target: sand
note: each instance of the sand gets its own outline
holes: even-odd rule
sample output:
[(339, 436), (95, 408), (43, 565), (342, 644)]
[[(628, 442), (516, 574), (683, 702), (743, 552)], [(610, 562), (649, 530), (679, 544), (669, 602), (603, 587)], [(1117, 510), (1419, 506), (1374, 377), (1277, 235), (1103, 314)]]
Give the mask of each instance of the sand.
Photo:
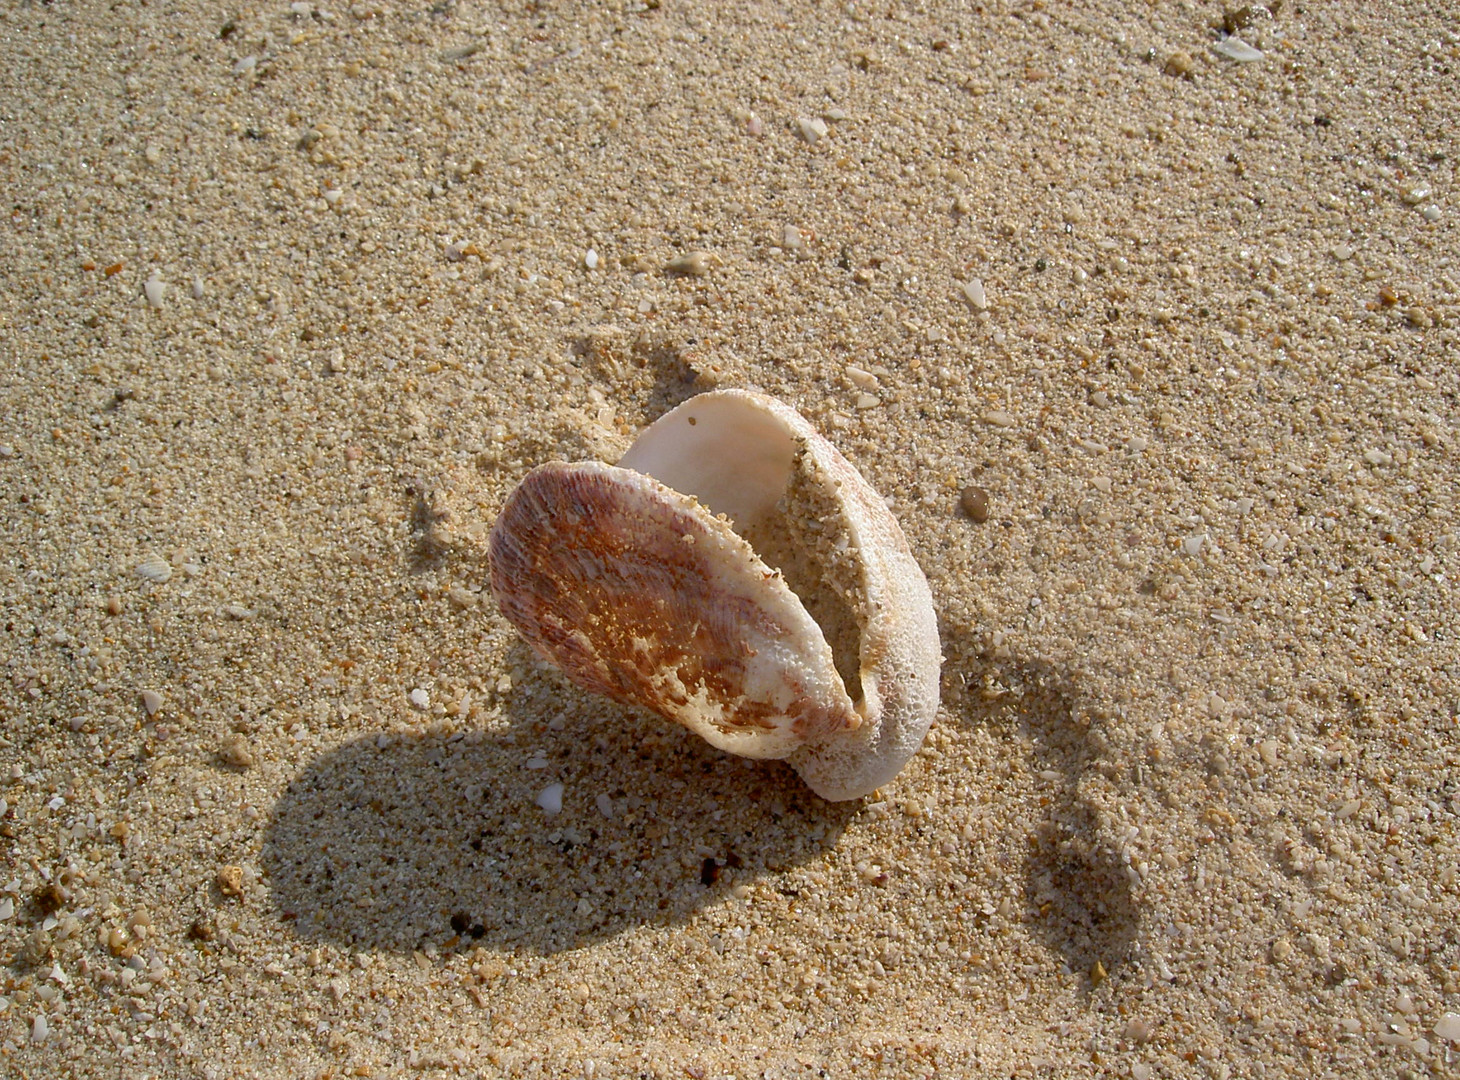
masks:
[[(0, 162), (9, 219), (0, 232), (0, 594), (6, 686), (0, 694), (0, 1075), (21, 1077), (1455, 1076), (1460, 1069), (1460, 547), (1457, 543), (1460, 39), (1442, 4), (1093, 4), (273, 3), (19, 3), (0, 8)], [(617, 457), (643, 424), (711, 386), (755, 387), (796, 405), (890, 501), (934, 590), (945, 657), (942, 710), (921, 754), (873, 798), (823, 803), (786, 766), (731, 758), (652, 716), (583, 694), (531, 658), (485, 591), (484, 533), (515, 481), (541, 460)], [(1213, 50), (1229, 30), (1262, 54), (1244, 63)]]

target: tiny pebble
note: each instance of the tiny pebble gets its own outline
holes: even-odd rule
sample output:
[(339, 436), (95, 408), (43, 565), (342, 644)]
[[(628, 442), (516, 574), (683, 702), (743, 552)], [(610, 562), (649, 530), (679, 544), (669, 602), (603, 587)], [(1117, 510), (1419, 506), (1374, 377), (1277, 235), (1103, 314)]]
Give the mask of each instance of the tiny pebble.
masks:
[(1167, 58), (1164, 67), (1164, 72), (1169, 75), (1183, 77), (1190, 74), (1194, 66), (1193, 58), (1186, 51), (1176, 51)]
[(136, 574), (146, 580), (158, 583), (162, 583), (168, 581), (172, 575), (172, 568), (167, 562), (159, 557), (154, 556), (146, 559), (135, 567)]
[(219, 758), (227, 765), (240, 768), (247, 768), (254, 764), (255, 758), (247, 738), (242, 733), (235, 733), (224, 739), (219, 748), (218, 753)]
[(980, 418), (983, 422), (999, 428), (1011, 428), (1017, 424), (1016, 418), (1009, 413), (1001, 410), (992, 410), (982, 414)]
[(1206, 542), (1207, 538), (1206, 533), (1199, 533), (1185, 539), (1181, 544), (1183, 553), (1189, 556), (1195, 556), (1200, 554)]
[(159, 711), (163, 703), (163, 697), (157, 692), (150, 689), (146, 689), (141, 692), (141, 700), (145, 710), (149, 716), (154, 715)]
[(535, 800), (536, 804), (549, 816), (555, 815), (561, 811), (564, 789), (564, 783), (552, 783), (540, 791)]
[(49, 1032), (46, 1018), (44, 1014), (38, 1014), (33, 1023), (31, 1033), (31, 1041), (37, 1043), (44, 1042), (48, 1037)]
[(258, 61), (258, 57), (254, 55), (249, 55), (238, 60), (233, 67), (232, 71), (234, 75), (242, 75), (250, 73), (255, 69)]
[(710, 253), (703, 251), (695, 251), (680, 255), (672, 259), (666, 264), (665, 268), (669, 273), (690, 276), (701, 277), (707, 275), (712, 265), (718, 262), (717, 258)]
[(800, 138), (810, 145), (814, 145), (821, 141), (829, 133), (829, 127), (823, 119), (802, 116), (796, 119), (796, 130)]
[(1225, 58), (1241, 63), (1250, 63), (1263, 59), (1263, 53), (1237, 37), (1228, 37), (1217, 41), (1212, 44), (1212, 50)]
[(589, 270), (595, 270), (599, 264), (599, 257), (595, 249), (588, 249), (585, 254), (583, 259), (585, 267)]
[(1353, 248), (1345, 244), (1338, 244), (1331, 251), (1332, 256), (1338, 261), (1346, 261), (1352, 257), (1354, 253)]
[(205, 294), (205, 283), (201, 277), (195, 276), (191, 282), (191, 295), (195, 300), (202, 299)]
[(1401, 194), (1402, 199), (1407, 205), (1417, 206), (1425, 202), (1432, 196), (1432, 190), (1424, 186), (1417, 186), (1403, 190)]
[(0, 921), (7, 921), (14, 917), (14, 905), (13, 901), (10, 897), (6, 897), (0, 900)]
[(220, 892), (226, 897), (241, 897), (243, 893), (243, 871), (241, 867), (236, 865), (225, 865), (218, 870), (216, 881)]
[(415, 708), (424, 710), (430, 706), (430, 697), (428, 691), (419, 687), (412, 690), (409, 695), (410, 702)]
[(968, 486), (963, 489), (960, 495), (959, 505), (968, 518), (976, 523), (985, 523), (990, 517), (990, 498), (987, 490), (978, 486)]
[(1428, 222), (1435, 222), (1439, 220), (1441, 216), (1440, 208), (1436, 205), (1431, 203), (1423, 205), (1420, 209), (1420, 213)]
[(1434, 1024), (1433, 1033), (1440, 1038), (1455, 1042), (1460, 1042), (1460, 1014), (1447, 1012)]
[(989, 307), (987, 295), (984, 285), (980, 278), (975, 277), (962, 284), (961, 289), (964, 298), (971, 308), (976, 311), (987, 311)]
[(148, 306), (154, 309), (161, 309), (167, 288), (163, 281), (154, 274), (148, 278), (144, 285), (144, 292)]
[(601, 815), (605, 818), (610, 819), (613, 817), (614, 809), (611, 797), (604, 793), (599, 793), (595, 798), (595, 805)]
[(1132, 1017), (1126, 1024), (1124, 1035), (1127, 1040), (1136, 1043), (1143, 1044), (1150, 1041), (1154, 1033), (1154, 1029), (1148, 1021), (1137, 1017)]

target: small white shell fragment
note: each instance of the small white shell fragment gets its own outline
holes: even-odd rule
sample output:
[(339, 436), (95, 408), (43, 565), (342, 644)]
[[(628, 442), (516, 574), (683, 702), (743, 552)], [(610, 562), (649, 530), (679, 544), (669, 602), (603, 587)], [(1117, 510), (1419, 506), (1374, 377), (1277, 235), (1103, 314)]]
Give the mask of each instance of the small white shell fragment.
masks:
[(599, 257), (597, 251), (591, 248), (586, 251), (583, 259), (584, 265), (588, 270), (593, 270), (597, 268), (599, 264)]
[(536, 797), (535, 802), (547, 815), (552, 816), (558, 814), (562, 810), (565, 785), (560, 782), (555, 782), (542, 789)]
[(194, 276), (191, 281), (191, 294), (194, 300), (198, 300), (203, 298), (205, 294), (205, 284), (203, 279), (199, 276)]
[(1439, 1038), (1455, 1042), (1460, 1042), (1460, 1014), (1452, 1012), (1447, 1012), (1434, 1024), (1433, 1033)]
[(423, 688), (418, 687), (411, 690), (408, 696), (411, 705), (417, 709), (422, 710), (429, 708), (430, 704), (430, 696), (428, 691)]
[(144, 285), (144, 292), (148, 306), (154, 309), (161, 309), (167, 290), (166, 284), (154, 273), (147, 280)]
[(235, 76), (244, 75), (253, 72), (257, 65), (259, 57), (255, 55), (249, 55), (239, 59), (234, 65), (232, 71)]
[(331, 187), (327, 187), (322, 191), (322, 196), (328, 205), (332, 207), (338, 205), (343, 195), (343, 189)]
[(12, 899), (7, 896), (0, 900), (0, 921), (7, 921), (14, 916), (14, 904)]
[(600, 793), (595, 796), (595, 805), (600, 814), (607, 819), (613, 818), (614, 814), (614, 805), (611, 797), (605, 793)]
[(45, 1014), (41, 1013), (36, 1015), (33, 1023), (30, 1037), (32, 1042), (39, 1043), (46, 1041), (49, 1033), (47, 1020)]
[(826, 137), (829, 132), (828, 124), (823, 119), (801, 116), (796, 119), (796, 131), (800, 138), (810, 145), (815, 145)]
[(161, 709), (163, 702), (162, 696), (154, 690), (150, 689), (146, 689), (141, 692), (141, 700), (146, 713), (150, 716), (154, 715)]
[(146, 559), (135, 567), (135, 573), (145, 580), (157, 583), (163, 583), (169, 580), (172, 575), (172, 567), (168, 562), (159, 557), (153, 556)]
[(964, 298), (971, 308), (976, 311), (987, 311), (989, 307), (986, 291), (983, 283), (980, 278), (974, 277), (963, 283), (961, 289)]
[(991, 410), (982, 414), (980, 418), (984, 422), (998, 428), (1011, 428), (1017, 425), (1017, 419), (1011, 414), (1002, 410)]
[(538, 653), (584, 689), (647, 708), (689, 728), (717, 747), (746, 757), (785, 759), (823, 799), (857, 799), (891, 780), (918, 749), (936, 713), (941, 659), (931, 593), (888, 506), (834, 447), (794, 409), (760, 394), (730, 390), (699, 395), (667, 413), (643, 432), (617, 467), (595, 462), (545, 464), (532, 471), (509, 497), (490, 537), (490, 585), (502, 611)]
[(1231, 36), (1218, 40), (1212, 44), (1212, 50), (1225, 58), (1241, 63), (1250, 63), (1263, 59), (1264, 54), (1238, 37)]

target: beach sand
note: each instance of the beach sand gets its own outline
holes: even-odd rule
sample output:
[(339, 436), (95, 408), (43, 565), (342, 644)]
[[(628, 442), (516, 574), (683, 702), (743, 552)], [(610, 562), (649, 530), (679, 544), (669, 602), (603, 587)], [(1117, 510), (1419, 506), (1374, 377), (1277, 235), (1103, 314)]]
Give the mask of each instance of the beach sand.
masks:
[[(1460, 1072), (1460, 543), (1457, 539), (1460, 38), (1441, 4), (1093, 4), (299, 3), (19, 3), (0, 8), (0, 162), (9, 219), (0, 230), (0, 653), (0, 1075), (43, 1077), (1453, 1076)], [(786, 766), (731, 758), (658, 718), (581, 693), (531, 657), (485, 591), (484, 536), (508, 490), (542, 460), (616, 459), (639, 428), (696, 391), (753, 387), (793, 403), (887, 496), (932, 586), (943, 640), (943, 706), (923, 750), (891, 785), (855, 803), (823, 803)], [(536, 804), (552, 783), (564, 785), (559, 814)]]

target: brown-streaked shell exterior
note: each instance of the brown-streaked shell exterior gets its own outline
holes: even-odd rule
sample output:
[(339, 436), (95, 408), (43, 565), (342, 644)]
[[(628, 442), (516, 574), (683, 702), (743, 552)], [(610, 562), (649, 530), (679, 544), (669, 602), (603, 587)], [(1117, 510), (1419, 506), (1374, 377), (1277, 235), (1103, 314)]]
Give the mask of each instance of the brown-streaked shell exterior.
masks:
[(503, 612), (535, 649), (583, 688), (650, 709), (684, 724), (718, 746), (754, 758), (782, 758), (801, 745), (859, 725), (860, 719), (832, 667), (829, 648), (794, 595), (722, 518), (711, 517), (696, 502), (641, 474), (601, 463), (550, 463), (534, 469), (511, 495), (491, 536), (491, 583)]
[[(833, 800), (858, 798), (892, 779), (920, 745), (937, 709), (940, 654), (930, 591), (894, 516), (854, 467), (795, 410), (765, 395), (735, 390), (699, 395), (666, 414), (642, 433), (618, 467), (595, 462), (545, 464), (530, 472), (508, 499), (490, 537), (490, 584), (503, 612), (535, 650), (583, 688), (653, 710), (692, 729), (717, 746), (748, 757), (786, 759), (818, 794)], [(782, 575), (759, 556), (744, 536), (763, 537), (813, 594), (806, 602), (829, 621), (826, 634)], [(786, 546), (820, 548), (808, 562)]]

